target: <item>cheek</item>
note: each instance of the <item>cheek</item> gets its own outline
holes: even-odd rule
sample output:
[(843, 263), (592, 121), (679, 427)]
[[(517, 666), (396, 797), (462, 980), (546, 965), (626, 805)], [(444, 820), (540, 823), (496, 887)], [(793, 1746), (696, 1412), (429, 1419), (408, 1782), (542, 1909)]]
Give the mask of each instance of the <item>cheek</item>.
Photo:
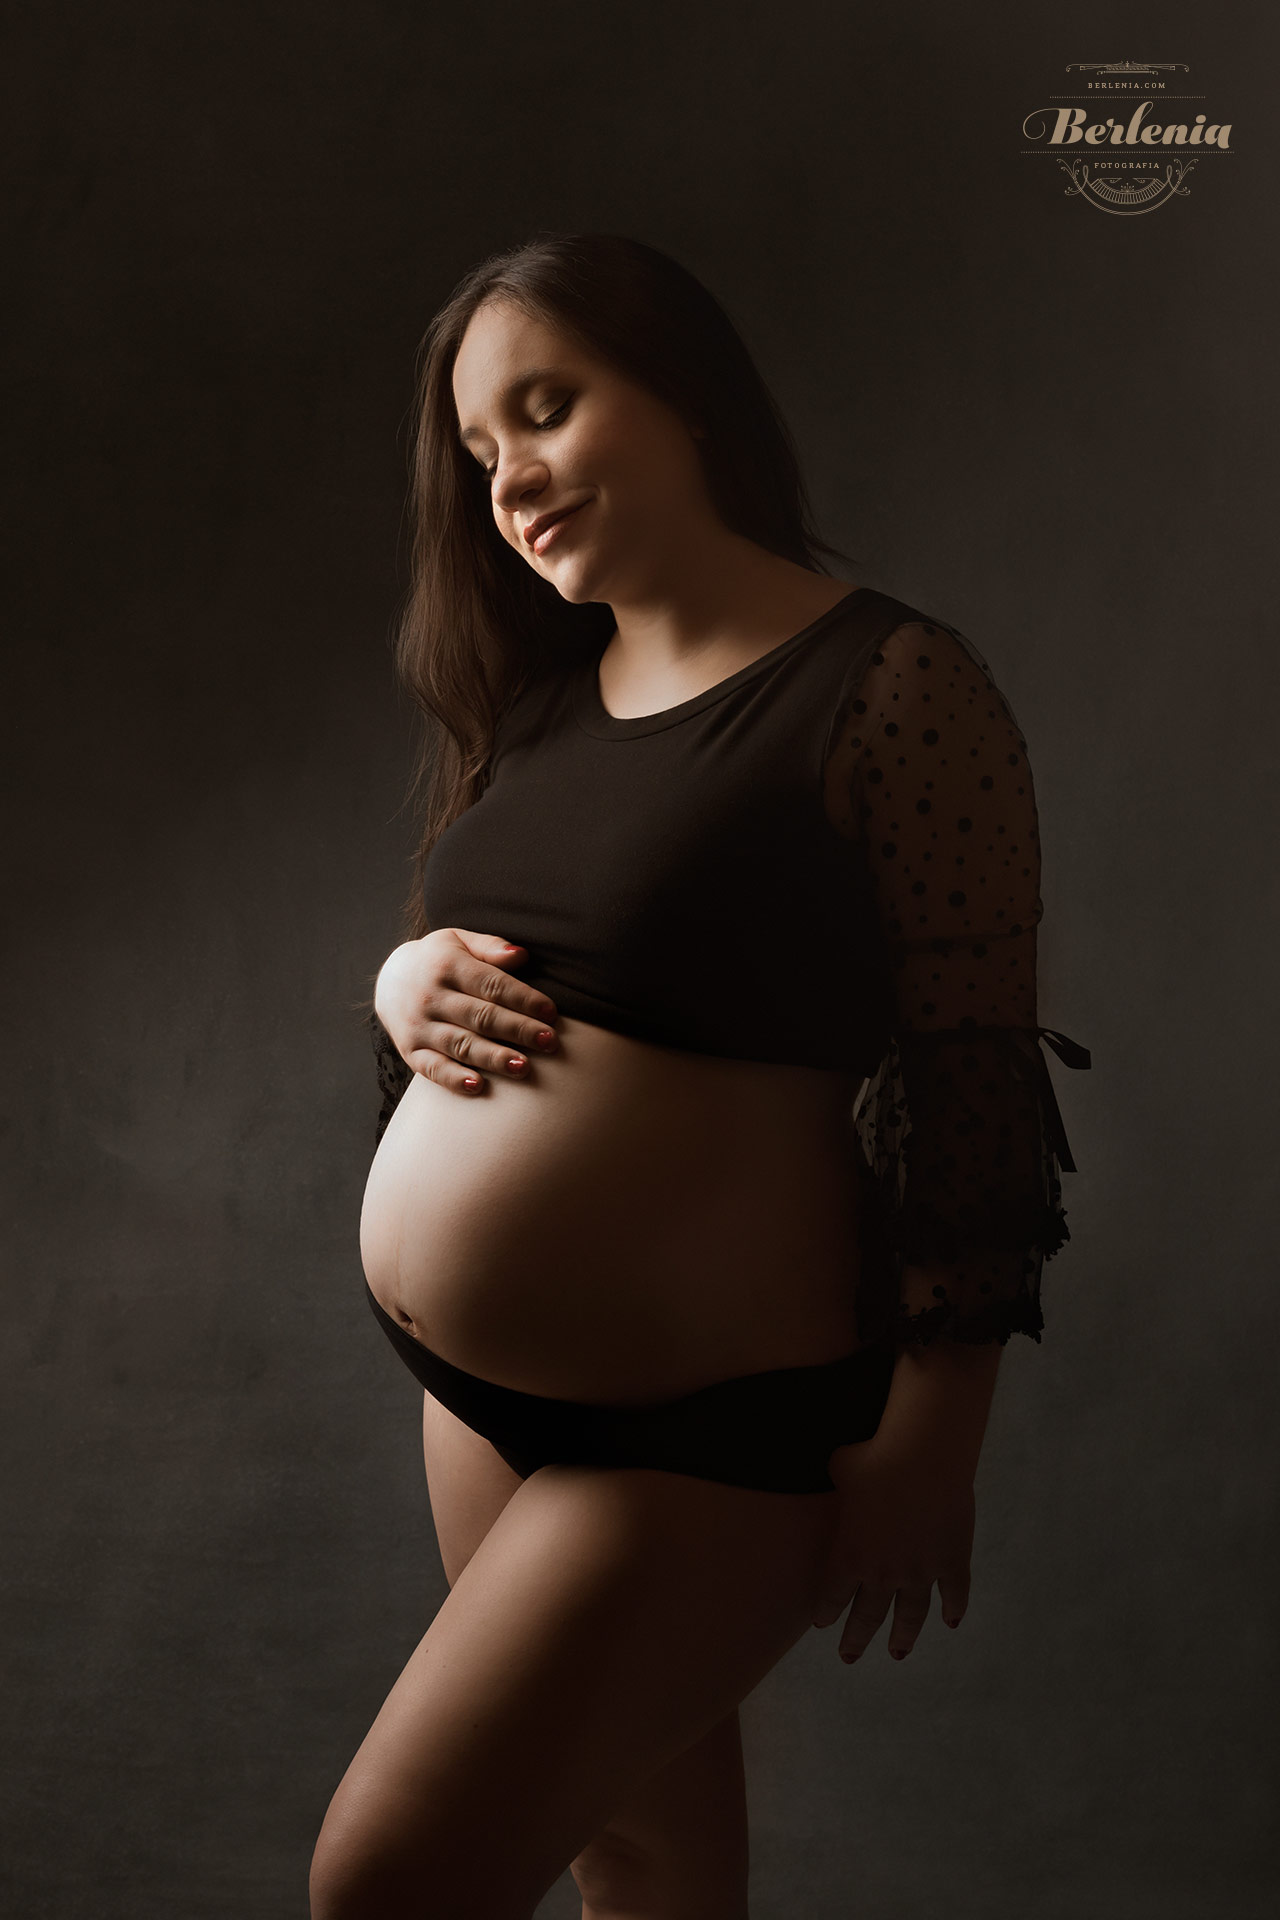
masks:
[(617, 429), (599, 449), (598, 472), (618, 502), (626, 501), (632, 511), (660, 519), (687, 511), (690, 488), (690, 475), (680, 449), (663, 423), (656, 424), (645, 414), (618, 420)]
[(610, 506), (629, 513), (642, 506), (650, 490), (648, 475), (650, 456), (641, 435), (620, 428), (584, 436), (580, 443), (566, 444), (558, 476), (567, 491), (578, 487), (603, 492)]

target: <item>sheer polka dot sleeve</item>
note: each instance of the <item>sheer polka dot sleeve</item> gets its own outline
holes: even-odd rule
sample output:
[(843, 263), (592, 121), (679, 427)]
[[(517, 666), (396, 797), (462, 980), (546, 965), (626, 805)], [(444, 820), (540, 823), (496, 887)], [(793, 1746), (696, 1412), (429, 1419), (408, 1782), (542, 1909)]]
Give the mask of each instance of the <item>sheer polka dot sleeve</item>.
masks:
[(910, 620), (882, 639), (843, 710), (827, 768), (827, 801), (833, 824), (858, 842), (871, 876), (890, 987), (890, 1044), (856, 1111), (858, 1136), (871, 1178), (873, 1227), (861, 1304), (875, 1324), (868, 1330), (901, 1346), (944, 1339), (1004, 1344), (1015, 1331), (1039, 1340), (1041, 1263), (1068, 1239), (1059, 1173), (1074, 1168), (1041, 1044), (1046, 1037), (1069, 1066), (1089, 1066), (1088, 1051), (1037, 1024), (1036, 937), (1042, 913), (1037, 809), (1025, 742), (986, 665), (961, 635), (939, 623)]

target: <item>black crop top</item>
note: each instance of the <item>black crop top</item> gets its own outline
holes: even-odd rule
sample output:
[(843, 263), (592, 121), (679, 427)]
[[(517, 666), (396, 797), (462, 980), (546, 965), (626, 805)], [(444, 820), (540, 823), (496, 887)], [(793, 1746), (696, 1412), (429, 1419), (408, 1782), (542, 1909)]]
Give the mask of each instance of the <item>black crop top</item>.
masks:
[[(530, 950), (517, 974), (570, 1017), (661, 1044), (720, 1056), (855, 1071), (863, 1081), (853, 1115), (867, 1197), (856, 1300), (863, 1337), (903, 1344), (1040, 1337), (1040, 1265), (1068, 1239), (1059, 1174), (1074, 1167), (1040, 1040), (1074, 1068), (1091, 1065), (1087, 1050), (1037, 1023), (1036, 929), (1041, 916), (1037, 814), (1025, 743), (983, 660), (957, 630), (875, 590), (859, 587), (798, 634), (704, 692), (654, 715), (615, 719), (599, 697), (598, 656), (524, 688), (499, 721), (483, 795), (438, 838), (424, 871), (427, 924), (493, 932)], [(371, 1022), (384, 1098), (378, 1138), (411, 1074), (374, 1015)]]

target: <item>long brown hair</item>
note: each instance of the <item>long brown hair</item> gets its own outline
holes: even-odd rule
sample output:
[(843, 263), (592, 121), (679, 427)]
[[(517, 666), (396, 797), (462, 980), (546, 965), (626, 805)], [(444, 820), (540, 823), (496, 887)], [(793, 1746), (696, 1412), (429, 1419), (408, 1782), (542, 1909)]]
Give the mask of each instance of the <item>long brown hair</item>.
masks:
[(420, 345), (410, 464), (410, 585), (394, 634), (395, 673), (425, 721), (407, 798), (423, 821), (401, 923), (406, 942), (429, 932), (421, 888), (426, 860), (439, 835), (482, 795), (497, 721), (510, 701), (542, 672), (561, 670), (604, 646), (616, 623), (606, 603), (567, 603), (497, 532), (482, 469), (458, 442), (452, 370), (468, 323), (482, 302), (498, 297), (565, 333), (706, 431), (697, 441), (713, 503), (727, 526), (767, 550), (824, 574), (819, 555), (850, 559), (818, 537), (790, 431), (738, 332), (720, 304), (692, 273), (652, 246), (617, 234), (537, 232), (525, 243), (488, 256), (465, 275), (431, 321)]

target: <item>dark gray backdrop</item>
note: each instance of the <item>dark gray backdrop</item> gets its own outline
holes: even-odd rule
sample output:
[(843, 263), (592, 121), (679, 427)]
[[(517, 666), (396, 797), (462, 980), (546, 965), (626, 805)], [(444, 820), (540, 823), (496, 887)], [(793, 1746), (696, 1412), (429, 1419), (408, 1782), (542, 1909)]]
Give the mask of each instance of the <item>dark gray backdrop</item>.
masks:
[[(1274, 1564), (1264, 1549), (1273, 1478), (1273, 999), (1262, 978), (1274, 913), (1275, 637), (1264, 543), (1277, 518), (1265, 410), (1273, 395), (1274, 173), (1267, 150), (1277, 47), (1259, 7), (787, 4), (644, 6), (131, 4), (106, 10), (51, 0), (13, 32), (7, 366), (19, 448), (4, 525), (16, 692), (9, 880), (6, 1375), (6, 1905), (29, 1920), (288, 1920), (304, 1915), (309, 1849), (335, 1782), (444, 1591), (421, 1468), (417, 1394), (363, 1302), (356, 1229), (377, 1101), (371, 1061), (349, 1006), (395, 941), (410, 829), (401, 805), (410, 733), (388, 670), (413, 351), (429, 315), (467, 265), (538, 226), (618, 229), (673, 251), (725, 300), (793, 421), (826, 532), (859, 559), (858, 577), (955, 621), (988, 656), (1030, 741), (1046, 852), (1041, 1017), (1094, 1049), (1091, 1076), (1053, 1069), (1080, 1172), (1066, 1184), (1072, 1243), (1045, 1271), (1046, 1339), (1009, 1348), (981, 1471), (973, 1606), (954, 1638), (932, 1618), (911, 1661), (839, 1666), (832, 1635), (811, 1634), (747, 1703), (757, 1920), (1253, 1917), (1266, 1897)], [(1143, 218), (1110, 218), (1068, 198), (1052, 161), (1022, 155), (1021, 118), (1086, 57), (1184, 59), (1235, 150), (1195, 170), (1188, 197)], [(543, 1907), (558, 1920), (577, 1911), (567, 1878)]]

